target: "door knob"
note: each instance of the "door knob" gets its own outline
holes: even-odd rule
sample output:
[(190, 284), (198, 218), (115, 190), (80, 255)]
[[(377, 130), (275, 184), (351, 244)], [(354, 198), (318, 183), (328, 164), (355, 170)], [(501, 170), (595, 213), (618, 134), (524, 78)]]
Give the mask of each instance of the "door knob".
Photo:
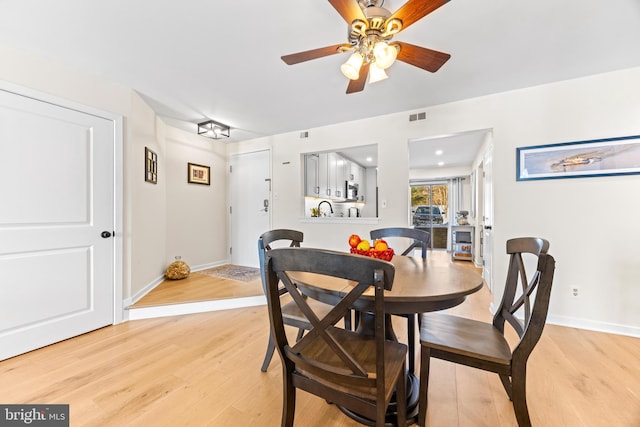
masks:
[(108, 238), (112, 236), (112, 233), (108, 231), (104, 231), (101, 233), (101, 237), (104, 238)]

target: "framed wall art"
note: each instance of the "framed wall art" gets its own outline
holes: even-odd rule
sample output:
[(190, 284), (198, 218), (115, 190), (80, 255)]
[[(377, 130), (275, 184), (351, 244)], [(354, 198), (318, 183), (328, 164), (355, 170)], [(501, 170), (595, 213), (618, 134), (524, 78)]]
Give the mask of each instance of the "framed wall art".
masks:
[(568, 178), (619, 175), (630, 174), (640, 174), (640, 135), (623, 137), (543, 145), (516, 148), (516, 181)]
[(157, 184), (157, 175), (158, 171), (157, 162), (157, 154), (153, 151), (146, 147), (145, 148), (145, 181), (155, 184)]
[(210, 167), (208, 166), (200, 165), (192, 163), (188, 163), (188, 183), (193, 183), (197, 184), (210, 185)]

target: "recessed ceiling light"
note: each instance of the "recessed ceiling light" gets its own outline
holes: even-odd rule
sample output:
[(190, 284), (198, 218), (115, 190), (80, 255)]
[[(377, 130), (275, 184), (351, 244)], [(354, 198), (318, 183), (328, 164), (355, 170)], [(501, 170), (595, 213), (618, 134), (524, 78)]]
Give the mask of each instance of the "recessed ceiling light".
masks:
[(373, 158), (372, 160), (372, 157), (367, 157), (366, 160), (368, 162), (372, 162)]
[(435, 152), (436, 156), (437, 154), (438, 156), (443, 154), (443, 150), (439, 149), (440, 150), (436, 150)]
[(438, 162), (438, 166), (444, 166), (445, 163), (441, 161), (442, 162)]

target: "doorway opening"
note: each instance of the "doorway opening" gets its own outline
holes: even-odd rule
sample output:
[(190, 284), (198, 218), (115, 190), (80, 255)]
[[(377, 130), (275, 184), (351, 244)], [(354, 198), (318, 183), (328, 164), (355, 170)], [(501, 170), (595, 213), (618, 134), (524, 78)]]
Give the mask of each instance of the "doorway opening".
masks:
[(422, 229), (431, 233), (431, 249), (447, 249), (448, 245), (448, 231), (449, 219), (448, 221), (449, 191), (447, 182), (432, 182), (430, 183), (411, 184), (411, 212), (412, 224), (415, 228)]

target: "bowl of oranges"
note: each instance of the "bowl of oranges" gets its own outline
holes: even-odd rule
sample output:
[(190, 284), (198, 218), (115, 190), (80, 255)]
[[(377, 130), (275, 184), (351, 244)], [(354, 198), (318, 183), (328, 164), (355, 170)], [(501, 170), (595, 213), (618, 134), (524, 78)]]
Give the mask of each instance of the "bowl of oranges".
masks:
[(377, 239), (372, 243), (367, 240), (363, 240), (358, 235), (354, 234), (349, 237), (350, 252), (353, 254), (357, 254), (366, 256), (387, 261), (391, 261), (394, 255), (394, 250), (388, 247), (388, 245), (386, 241), (382, 239)]

